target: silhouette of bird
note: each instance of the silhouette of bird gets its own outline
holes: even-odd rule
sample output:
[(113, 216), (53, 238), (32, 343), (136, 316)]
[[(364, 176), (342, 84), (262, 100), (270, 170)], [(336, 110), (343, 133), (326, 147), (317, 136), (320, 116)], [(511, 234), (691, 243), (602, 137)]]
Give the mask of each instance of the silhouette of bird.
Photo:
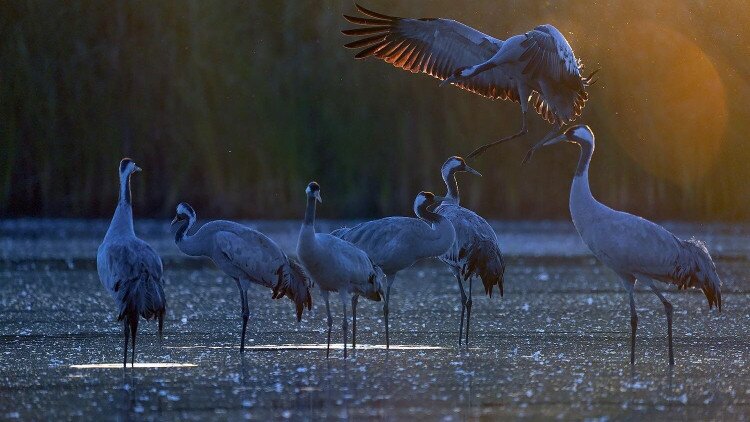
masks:
[(414, 200), (414, 213), (420, 218), (404, 217), (388, 217), (359, 224), (351, 228), (343, 228), (333, 231), (333, 235), (352, 243), (366, 252), (375, 264), (383, 269), (387, 282), (384, 306), (384, 314), (386, 334), (386, 346), (389, 347), (389, 305), (390, 291), (398, 271), (409, 267), (421, 259), (440, 256), (448, 250), (455, 240), (455, 230), (448, 219), (429, 209), (445, 199), (430, 192), (420, 192)]
[[(461, 345), (464, 313), (466, 312), (466, 343), (468, 348), (470, 319), (472, 306), (472, 280), (476, 276), (481, 278), (487, 295), (491, 297), (496, 284), (502, 297), (505, 265), (500, 249), (498, 240), (495, 232), (486, 220), (474, 212), (461, 206), (458, 184), (454, 175), (459, 172), (467, 172), (481, 177), (481, 174), (469, 166), (462, 157), (452, 156), (444, 163), (441, 169), (441, 174), (447, 189), (446, 198), (434, 211), (445, 217), (453, 224), (456, 234), (455, 241), (446, 253), (440, 256), (440, 260), (447, 264), (458, 281), (461, 294), (462, 302), (461, 319), (459, 333), (459, 345)], [(466, 295), (463, 282), (469, 280), (469, 295)]]
[(123, 367), (126, 367), (129, 336), (132, 340), (131, 366), (134, 366), (137, 330), (140, 316), (147, 320), (158, 319), (158, 334), (161, 339), (163, 328), (163, 321), (166, 309), (166, 301), (162, 285), (163, 266), (159, 255), (145, 242), (134, 234), (130, 181), (132, 174), (141, 170), (130, 158), (123, 158), (120, 163), (119, 169), (120, 189), (118, 203), (107, 232), (97, 252), (97, 271), (102, 284), (115, 301), (118, 308), (118, 321), (123, 321), (124, 329), (124, 356)]
[(382, 294), (382, 280), (384, 276), (382, 270), (373, 263), (366, 253), (352, 244), (329, 234), (315, 232), (315, 224), (316, 201), (322, 203), (319, 184), (312, 182), (306, 187), (307, 203), (304, 222), (301, 227), (297, 248), (298, 258), (319, 288), (326, 304), (328, 331), (326, 357), (330, 354), (332, 319), (329, 300), (329, 292), (338, 292), (343, 308), (343, 321), (342, 325), (344, 349), (344, 357), (347, 358), (347, 334), (348, 328), (346, 312), (346, 299), (351, 296), (354, 332), (353, 339), (356, 339), (356, 308), (359, 295), (374, 301), (380, 301)]
[(442, 81), (441, 86), (450, 84), (490, 99), (510, 100), (521, 104), (522, 128), (515, 134), (475, 149), (467, 158), (478, 156), (492, 146), (527, 134), (526, 116), (530, 104), (547, 123), (561, 127), (576, 120), (588, 99), (587, 87), (594, 83), (592, 78), (596, 71), (585, 77), (581, 76), (582, 63), (575, 56), (569, 43), (558, 29), (549, 24), (540, 25), (530, 31), (502, 40), (495, 38), (454, 20), (439, 18), (401, 18), (372, 11), (355, 4), (364, 17), (344, 16), (346, 20), (361, 27), (341, 31), (344, 35), (364, 37), (345, 45), (346, 48), (361, 49), (354, 58), (363, 59), (371, 56), (413, 73), (425, 73)]
[(601, 262), (616, 272), (629, 296), (631, 323), (631, 364), (635, 363), (635, 343), (638, 320), (634, 300), (634, 289), (636, 280), (648, 286), (663, 304), (667, 319), (669, 364), (674, 365), (672, 334), (673, 306), (663, 295), (654, 283), (656, 281), (677, 286), (681, 290), (691, 288), (701, 289), (708, 301), (709, 309), (716, 305), (721, 311), (721, 281), (716, 271), (715, 265), (704, 243), (694, 239), (682, 240), (657, 224), (634, 215), (614, 210), (600, 203), (593, 197), (589, 187), (589, 166), (595, 147), (594, 134), (588, 126), (578, 125), (569, 128), (561, 134), (546, 141), (542, 146), (551, 145), (565, 141), (576, 144), (580, 147), (580, 156), (571, 189), (569, 206), (573, 223), (585, 244)]
[(198, 219), (195, 210), (187, 203), (180, 203), (176, 209), (176, 215), (171, 224), (181, 223), (175, 235), (175, 243), (180, 250), (187, 255), (208, 257), (226, 274), (236, 281), (240, 295), (242, 314), (242, 328), (240, 353), (244, 353), (244, 347), (249, 311), (247, 291), (252, 283), (273, 289), (273, 299), (279, 299), (288, 296), (295, 305), (298, 323), (305, 307), (309, 310), (312, 305), (309, 279), (302, 267), (287, 256), (275, 242), (260, 232), (234, 222), (221, 220), (212, 221), (205, 224), (192, 234), (188, 234)]

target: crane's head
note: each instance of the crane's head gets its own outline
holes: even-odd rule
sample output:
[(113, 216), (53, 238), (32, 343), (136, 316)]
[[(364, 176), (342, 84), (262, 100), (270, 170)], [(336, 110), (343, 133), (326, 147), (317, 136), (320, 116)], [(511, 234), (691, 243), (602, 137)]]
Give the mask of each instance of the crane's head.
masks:
[(306, 193), (308, 198), (313, 198), (319, 202), (322, 203), (322, 199), (320, 193), (320, 187), (318, 183), (314, 181), (313, 181), (308, 184), (308, 185), (306, 189)]
[(362, 290), (363, 296), (370, 300), (376, 301), (380, 301), (385, 295), (383, 288), (385, 284), (386, 278), (385, 274), (379, 266), (373, 265), (374, 272), (369, 276), (367, 283)]
[(442, 87), (449, 84), (462, 82), (468, 78), (471, 72), (468, 70), (469, 66), (461, 66), (453, 71), (453, 73), (447, 78), (441, 82), (439, 86)]
[(589, 126), (583, 124), (579, 124), (568, 128), (560, 134), (556, 136), (551, 136), (544, 139), (533, 146), (527, 153), (523, 162), (525, 163), (529, 161), (536, 150), (544, 146), (550, 146), (564, 141), (577, 144), (583, 147), (589, 147), (593, 151), (595, 142), (593, 132)]
[(128, 158), (124, 158), (120, 161), (119, 170), (120, 178), (126, 178), (135, 172), (140, 172), (142, 169), (136, 165), (132, 159)]
[(431, 207), (435, 206), (448, 198), (439, 196), (429, 192), (422, 191), (417, 195), (415, 199), (413, 208), (414, 212), (418, 217), (422, 217), (426, 211), (429, 211)]
[(457, 172), (467, 172), (481, 177), (482, 175), (476, 170), (470, 167), (462, 157), (456, 156), (452, 156), (444, 163), (441, 169), (441, 174), (443, 175), (443, 179), (447, 179), (451, 175)]
[(581, 145), (589, 145), (593, 147), (594, 143), (594, 135), (592, 130), (587, 125), (579, 124), (571, 127), (567, 129), (561, 134), (544, 142), (541, 146), (549, 146), (564, 141)]
[(197, 217), (195, 212), (193, 208), (188, 204), (184, 202), (178, 204), (176, 208), (176, 214), (174, 218), (171, 223), (171, 225), (184, 221), (195, 221)]

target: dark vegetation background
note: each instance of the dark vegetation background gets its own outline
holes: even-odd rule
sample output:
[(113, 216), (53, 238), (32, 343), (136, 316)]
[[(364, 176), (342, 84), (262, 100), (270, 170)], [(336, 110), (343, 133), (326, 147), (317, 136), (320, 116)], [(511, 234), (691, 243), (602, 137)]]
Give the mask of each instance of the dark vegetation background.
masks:
[[(180, 200), (192, 203), (202, 217), (295, 218), (303, 214), (304, 185), (313, 178), (322, 184), (324, 202), (320, 215), (331, 218), (410, 213), (413, 196), (420, 190), (444, 191), (438, 168), (451, 154), (466, 154), (480, 144), (517, 131), (520, 122), (518, 104), (494, 102), (451, 88), (439, 89), (437, 79), (407, 73), (375, 60), (355, 61), (344, 45), (342, 12), (356, 13), (351, 1), (0, 1), (0, 216), (110, 216), (117, 196), (117, 167), (120, 157), (131, 156), (145, 171), (133, 179), (137, 216), (168, 217)], [(608, 205), (658, 219), (717, 220), (746, 219), (750, 212), (750, 173), (747, 131), (750, 120), (747, 103), (750, 84), (750, 7), (746, 1), (548, 1), (366, 1), (364, 5), (391, 15), (452, 17), (502, 39), (548, 21), (561, 29), (589, 70), (603, 68), (581, 120), (594, 128), (598, 144), (591, 172), (593, 193)], [(540, 152), (529, 166), (519, 165), (526, 148), (549, 129), (536, 115), (530, 115), (531, 133), (524, 140), (491, 150), (474, 164), (485, 178), (460, 177), (466, 203), (492, 219), (567, 218), (568, 189), (578, 151), (572, 146), (560, 146)]]

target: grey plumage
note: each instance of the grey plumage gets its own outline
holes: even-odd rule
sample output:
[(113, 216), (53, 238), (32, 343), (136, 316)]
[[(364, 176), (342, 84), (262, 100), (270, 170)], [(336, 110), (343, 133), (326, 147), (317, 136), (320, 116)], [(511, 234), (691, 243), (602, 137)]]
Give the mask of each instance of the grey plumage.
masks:
[(304, 222), (301, 228), (297, 248), (297, 254), (301, 263), (318, 286), (325, 301), (328, 319), (328, 339), (327, 358), (330, 351), (332, 316), (330, 311), (329, 292), (338, 292), (342, 303), (344, 316), (342, 325), (344, 344), (344, 357), (347, 357), (347, 334), (348, 328), (346, 312), (346, 301), (351, 296), (354, 331), (353, 341), (356, 339), (356, 307), (359, 295), (374, 301), (381, 301), (383, 271), (375, 265), (365, 252), (348, 242), (328, 234), (316, 233), (314, 227), (316, 207), (316, 201), (322, 202), (319, 185), (315, 182), (311, 182), (306, 189), (307, 203)]
[(389, 305), (390, 291), (398, 271), (409, 267), (419, 260), (439, 256), (445, 253), (454, 242), (456, 234), (453, 226), (448, 219), (429, 210), (429, 208), (438, 204), (445, 199), (428, 192), (420, 192), (415, 199), (414, 212), (420, 218), (402, 217), (388, 217), (359, 224), (351, 228), (336, 229), (332, 234), (355, 245), (365, 251), (377, 266), (381, 267), (386, 275), (387, 283), (384, 306), (384, 314), (386, 333), (386, 345), (389, 346)]
[[(449, 158), (443, 165), (441, 169), (441, 174), (447, 188), (446, 199), (434, 211), (447, 218), (455, 228), (456, 236), (455, 240), (446, 253), (440, 256), (440, 260), (447, 264), (458, 281), (462, 298), (462, 308), (459, 335), (459, 346), (462, 340), (463, 322), (465, 310), (467, 315), (466, 341), (468, 346), (469, 330), (472, 302), (472, 279), (477, 276), (482, 280), (486, 295), (491, 296), (496, 285), (502, 297), (505, 265), (500, 249), (498, 240), (495, 232), (486, 220), (474, 212), (460, 205), (460, 196), (457, 182), (454, 175), (458, 172), (468, 172), (481, 176), (477, 171), (468, 166), (463, 158), (454, 156)], [(462, 283), (469, 280), (469, 293), (467, 297)]]
[(188, 233), (197, 221), (197, 215), (191, 206), (185, 203), (177, 205), (176, 216), (172, 223), (181, 223), (175, 235), (175, 243), (182, 252), (188, 255), (208, 257), (226, 274), (236, 281), (240, 294), (243, 323), (240, 352), (244, 352), (244, 342), (249, 314), (247, 291), (252, 282), (273, 290), (272, 299), (278, 299), (287, 296), (295, 305), (297, 321), (301, 320), (304, 308), (310, 309), (312, 304), (310, 291), (311, 283), (304, 269), (288, 257), (275, 242), (262, 233), (237, 223), (221, 220), (212, 221), (205, 224), (192, 234)]
[(589, 188), (588, 169), (595, 145), (593, 132), (587, 126), (579, 125), (570, 128), (557, 137), (547, 140), (543, 145), (551, 145), (564, 141), (575, 143), (581, 147), (581, 153), (570, 193), (570, 210), (573, 222), (582, 239), (597, 258), (617, 273), (629, 295), (631, 314), (631, 364), (634, 363), (634, 356), (637, 321), (633, 292), (636, 280), (645, 284), (657, 295), (664, 305), (668, 326), (669, 363), (674, 364), (672, 340), (672, 306), (655, 286), (653, 280), (674, 285), (680, 289), (697, 288), (703, 291), (708, 301), (709, 309), (716, 305), (721, 311), (721, 282), (712, 259), (703, 243), (693, 239), (685, 241), (680, 239), (659, 225), (639, 217), (612, 209), (595, 200)]
[(454, 20), (438, 18), (403, 18), (381, 14), (356, 5), (357, 9), (366, 17), (343, 16), (346, 20), (361, 27), (341, 31), (344, 35), (366, 37), (344, 45), (348, 48), (363, 48), (354, 58), (361, 59), (372, 56), (413, 73), (424, 73), (443, 81), (441, 85), (449, 84), (491, 99), (509, 100), (520, 103), (522, 111), (522, 129), (514, 135), (481, 147), (470, 154), (469, 158), (479, 155), (492, 145), (526, 134), (526, 118), (529, 102), (537, 113), (550, 124), (562, 126), (573, 121), (580, 115), (588, 96), (586, 89), (592, 82), (593, 73), (585, 78), (581, 76), (582, 65), (565, 38), (554, 26), (547, 24), (541, 25), (523, 34), (500, 40)]
[(166, 308), (166, 300), (162, 285), (162, 277), (163, 269), (160, 257), (148, 244), (135, 236), (133, 225), (130, 186), (130, 176), (141, 169), (131, 160), (125, 157), (120, 164), (120, 195), (117, 207), (105, 237), (97, 252), (97, 271), (102, 284), (115, 301), (118, 308), (118, 321), (123, 321), (125, 338), (124, 347), (124, 367), (127, 362), (128, 338), (132, 339), (131, 365), (134, 363), (137, 330), (140, 316), (148, 320), (154, 319), (158, 320), (158, 332), (161, 339)]

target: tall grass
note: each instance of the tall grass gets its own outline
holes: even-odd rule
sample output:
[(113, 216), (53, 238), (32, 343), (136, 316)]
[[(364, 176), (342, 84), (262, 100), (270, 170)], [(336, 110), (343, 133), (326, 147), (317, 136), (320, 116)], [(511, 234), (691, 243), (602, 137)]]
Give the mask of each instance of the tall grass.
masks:
[[(0, 214), (7, 216), (109, 216), (117, 195), (116, 165), (122, 156), (130, 156), (146, 171), (133, 180), (137, 215), (167, 216), (178, 201), (190, 201), (203, 216), (290, 218), (302, 214), (304, 185), (313, 178), (321, 183), (325, 204), (320, 213), (325, 217), (361, 217), (410, 212), (412, 199), (419, 190), (443, 191), (438, 168), (449, 155), (469, 153), (475, 146), (516, 131), (521, 121), (517, 104), (494, 102), (451, 88), (438, 89), (435, 79), (409, 74), (372, 59), (357, 63), (343, 47), (341, 12), (356, 13), (349, 1), (80, 1), (16, 1), (0, 2)], [(741, 24), (750, 20), (750, 7), (743, 2), (529, 2), (485, 0), (470, 2), (426, 1), (404, 3), (371, 0), (369, 7), (404, 16), (449, 16), (500, 37), (522, 32), (547, 21), (561, 28), (589, 70), (602, 66), (601, 82), (594, 87), (582, 120), (595, 130), (598, 143), (591, 174), (594, 194), (609, 205), (655, 218), (744, 220), (750, 214), (750, 150), (747, 145), (750, 62), (745, 58), (750, 32)], [(567, 196), (577, 151), (564, 145), (540, 152), (526, 167), (519, 164), (528, 145), (549, 129), (538, 117), (530, 115), (531, 132), (526, 140), (496, 147), (474, 164), (486, 177), (460, 176), (466, 204), (493, 218), (566, 218)]]

